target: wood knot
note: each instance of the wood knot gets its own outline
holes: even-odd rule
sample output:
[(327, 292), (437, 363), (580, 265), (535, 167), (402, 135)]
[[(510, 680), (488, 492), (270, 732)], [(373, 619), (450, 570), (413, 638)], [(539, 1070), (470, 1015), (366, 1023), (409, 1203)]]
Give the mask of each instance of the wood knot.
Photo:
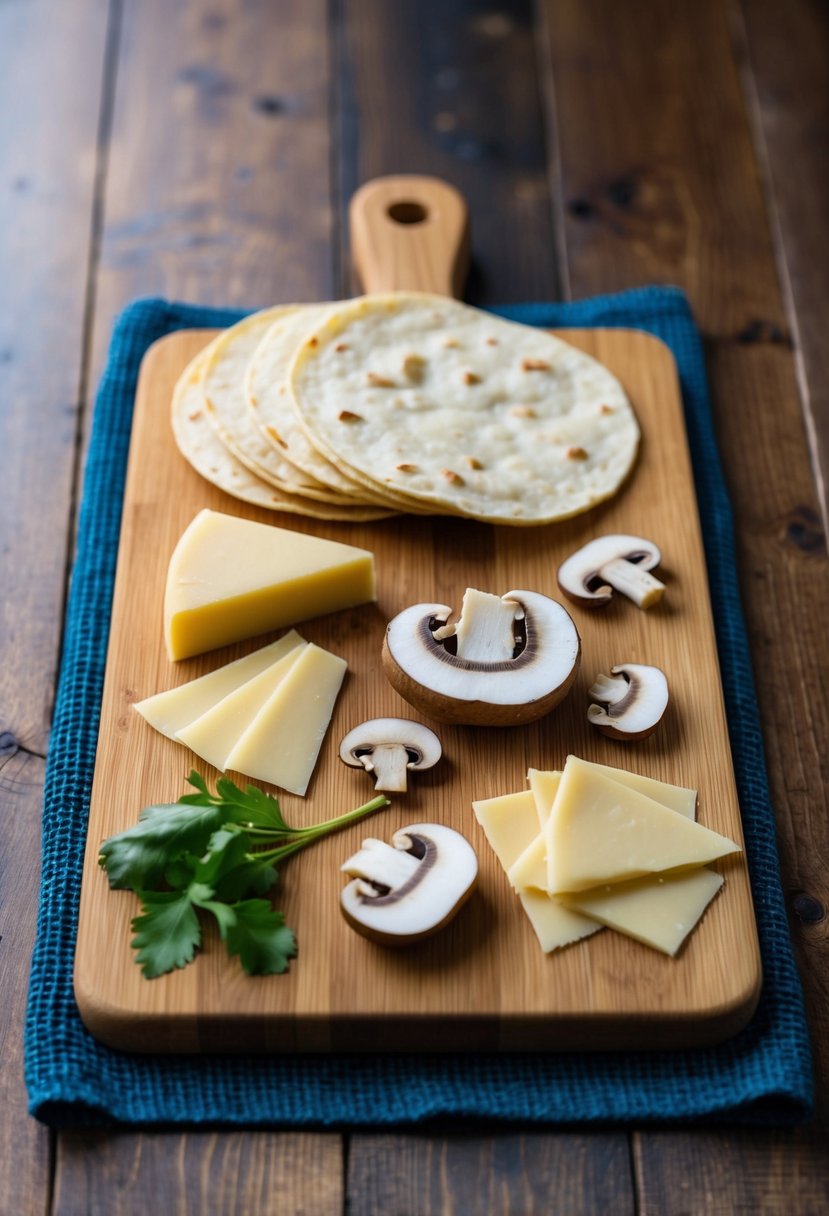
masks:
[(611, 204), (620, 209), (627, 209), (633, 204), (637, 195), (637, 185), (635, 179), (630, 176), (624, 176), (610, 182), (606, 188), (606, 197)]
[(817, 899), (803, 892), (797, 892), (792, 899), (792, 909), (796, 917), (804, 924), (816, 924), (823, 920), (826, 914), (826, 910), (823, 904)]
[(816, 512), (812, 508), (801, 506), (794, 509), (787, 518), (785, 525), (785, 543), (789, 546), (793, 547), (806, 554), (822, 554), (825, 550), (825, 538), (820, 519)]
[(13, 733), (7, 729), (0, 732), (0, 758), (8, 759), (15, 755), (19, 749), (18, 743)]
[(747, 345), (756, 344), (765, 344), (780, 345), (791, 348), (792, 344), (790, 336), (779, 326), (771, 321), (756, 318), (749, 321), (736, 335), (736, 340), (741, 344)]

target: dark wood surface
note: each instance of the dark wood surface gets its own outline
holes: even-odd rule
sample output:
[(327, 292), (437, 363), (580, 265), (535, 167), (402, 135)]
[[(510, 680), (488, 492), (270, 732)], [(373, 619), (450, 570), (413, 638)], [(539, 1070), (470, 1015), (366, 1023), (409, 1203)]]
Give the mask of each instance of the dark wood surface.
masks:
[[(826, 387), (829, 11), (819, 0), (647, 0), (445, 1), (317, 0), (66, 0), (6, 1), (0, 7), (0, 437), (4, 459), (0, 655), (0, 1211), (19, 1213), (355, 1213), (818, 1213), (829, 1209), (829, 905), (826, 734), (829, 704), (825, 605), (829, 596), (822, 490), (829, 468), (829, 398)], [(419, 1135), (135, 1132), (51, 1133), (28, 1118), (22, 1078), (22, 1019), (35, 913), (39, 806), (89, 408), (116, 310), (136, 294), (161, 293), (208, 303), (252, 305), (327, 298), (350, 290), (343, 210), (352, 189), (370, 176), (403, 170), (441, 174), (466, 192), (473, 219), (473, 269), (467, 298), (481, 302), (583, 295), (649, 282), (676, 282), (688, 291), (704, 334), (718, 435), (737, 522), (740, 574), (764, 728), (791, 925), (815, 1046), (820, 1113), (815, 1126), (799, 1131), (532, 1131), (474, 1135), (459, 1129)]]

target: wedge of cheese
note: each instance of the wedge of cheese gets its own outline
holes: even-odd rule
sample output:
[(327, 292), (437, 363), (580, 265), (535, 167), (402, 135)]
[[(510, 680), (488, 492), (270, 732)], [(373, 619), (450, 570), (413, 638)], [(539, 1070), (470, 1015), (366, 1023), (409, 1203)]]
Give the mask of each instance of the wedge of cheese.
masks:
[(684, 872), (634, 880), (583, 892), (563, 898), (562, 902), (575, 912), (589, 916), (607, 926), (674, 957), (684, 940), (696, 925), (710, 902), (723, 884), (723, 877), (705, 867)]
[(296, 631), (292, 630), (279, 640), (176, 688), (156, 694), (135, 704), (134, 708), (159, 732), (174, 739), (179, 732), (209, 710), (231, 692), (262, 672), (286, 654), (305, 642)]
[(678, 786), (625, 770), (588, 761), (580, 760), (580, 764), (604, 776), (617, 781), (630, 788), (691, 819), (695, 819), (697, 799), (697, 790)]
[(373, 555), (367, 550), (205, 509), (198, 514), (181, 537), (169, 563), (164, 606), (164, 633), (169, 657), (175, 661), (251, 636), (376, 599), (376, 588)]
[[(538, 836), (538, 819), (534, 795), (531, 790), (473, 802), (473, 811), (501, 865), (507, 872)], [(594, 933), (600, 928), (599, 924), (552, 899), (545, 893), (534, 891), (520, 891), (519, 898), (542, 948), (546, 952), (568, 945)]]
[(655, 800), (608, 777), (572, 755), (567, 760), (547, 827), (548, 891), (553, 894), (570, 893), (666, 871), (691, 868), (739, 851), (738, 844), (661, 805)]
[(269, 782), (295, 794), (305, 795), (347, 667), (345, 660), (309, 643), (284, 679), (266, 701), (227, 757), (226, 766), (256, 779)]
[(176, 738), (201, 757), (223, 772), (228, 766), (228, 759), (238, 741), (267, 701), (297, 663), (309, 644), (303, 641), (258, 675), (230, 693), (201, 716), (178, 732)]

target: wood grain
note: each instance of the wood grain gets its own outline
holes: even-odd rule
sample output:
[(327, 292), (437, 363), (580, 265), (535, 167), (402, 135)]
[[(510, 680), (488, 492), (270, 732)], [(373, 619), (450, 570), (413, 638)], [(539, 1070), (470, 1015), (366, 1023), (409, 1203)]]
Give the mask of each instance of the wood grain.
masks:
[[(827, 493), (829, 489), (829, 367), (824, 320), (829, 291), (829, 261), (824, 250), (825, 217), (829, 211), (829, 95), (829, 8), (809, 0), (791, 0), (783, 6), (771, 0), (744, 0), (736, 6), (743, 21), (736, 21), (740, 51), (744, 53), (748, 104), (756, 119), (756, 141), (761, 166), (766, 170), (773, 234), (776, 241), (783, 299), (801, 367), (799, 382), (818, 491), (822, 501), (824, 530), (827, 522)], [(785, 341), (785, 333), (757, 322), (745, 336), (773, 342)], [(804, 531), (817, 542), (820, 528), (816, 518), (804, 521)]]
[(522, 1134), (435, 1137), (431, 1136), (353, 1135), (348, 1154), (347, 1200), (349, 1216), (386, 1216), (393, 1212), (410, 1216), (545, 1216), (553, 1210), (557, 1216), (580, 1216), (607, 1211), (616, 1216), (634, 1216), (633, 1196), (627, 1202), (623, 1197), (631, 1188), (631, 1166), (624, 1137), (561, 1133), (555, 1136), (529, 1132)]
[(244, 1131), (164, 1133), (132, 1133), (101, 1131), (66, 1131), (60, 1136), (52, 1216), (155, 1216), (160, 1210), (167, 1216), (338, 1216), (344, 1211), (340, 1137), (334, 1134), (310, 1135)]
[(23, 1076), (23, 1026), (30, 957), (33, 946), (40, 856), (40, 818), (44, 765), (60, 646), (83, 361), (83, 334), (91, 217), (95, 184), (97, 131), (107, 28), (107, 0), (81, 0), (70, 6), (0, 4), (0, 376), (0, 451), (2, 455), (2, 508), (0, 518), (0, 916), (0, 1211), (26, 1216), (47, 1210), (51, 1171), (49, 1131), (28, 1118)]
[[(725, 860), (726, 888), (676, 961), (610, 932), (545, 958), (471, 812), (471, 801), (524, 787), (527, 767), (561, 767), (569, 752), (700, 789), (700, 821), (740, 841), (741, 837), (697, 516), (673, 358), (658, 340), (629, 331), (567, 331), (566, 339), (593, 354), (619, 376), (634, 404), (645, 437), (635, 473), (618, 497), (592, 512), (544, 529), (511, 529), (454, 521), (457, 550), (451, 567), (436, 563), (434, 538), (443, 535), (447, 521), (400, 517), (380, 524), (321, 527), (294, 517), (287, 526), (340, 538), (376, 552), (379, 604), (301, 624), (303, 635), (348, 659), (350, 668), (307, 800), (281, 798), (288, 819), (307, 824), (363, 801), (369, 792), (365, 778), (337, 760), (337, 740), (361, 719), (398, 715), (405, 707), (382, 676), (379, 659), (385, 623), (410, 602), (458, 603), (467, 584), (489, 590), (525, 587), (553, 592), (557, 563), (600, 530), (658, 537), (670, 586), (663, 610), (644, 613), (623, 602), (605, 614), (573, 609), (583, 641), (583, 665), (574, 692), (555, 714), (525, 728), (496, 732), (441, 726), (446, 763), (427, 774), (368, 829), (384, 837), (405, 823), (433, 819), (461, 830), (479, 851), (480, 892), (450, 931), (409, 952), (384, 952), (348, 931), (340, 920), (338, 866), (367, 833), (364, 823), (326, 840), (285, 867), (280, 904), (297, 933), (302, 955), (288, 975), (250, 981), (210, 938), (196, 965), (148, 983), (134, 964), (128, 945), (134, 895), (110, 891), (96, 860), (101, 840), (134, 824), (141, 806), (177, 797), (193, 755), (156, 733), (131, 708), (131, 702), (200, 674), (241, 653), (239, 646), (171, 665), (159, 637), (168, 556), (191, 517), (204, 505), (267, 521), (266, 513), (241, 507), (201, 480), (178, 454), (167, 421), (172, 384), (207, 335), (181, 332), (158, 342), (146, 358), (136, 405), (79, 923), (74, 990), (86, 1025), (110, 1044), (143, 1050), (311, 1050), (529, 1048), (547, 1045), (554, 1026), (556, 1046), (663, 1045), (717, 1041), (746, 1021), (758, 993), (759, 962), (744, 860)], [(654, 661), (669, 673), (674, 699), (672, 716), (651, 742), (627, 748), (598, 736), (586, 722), (586, 686), (622, 656), (624, 661)]]

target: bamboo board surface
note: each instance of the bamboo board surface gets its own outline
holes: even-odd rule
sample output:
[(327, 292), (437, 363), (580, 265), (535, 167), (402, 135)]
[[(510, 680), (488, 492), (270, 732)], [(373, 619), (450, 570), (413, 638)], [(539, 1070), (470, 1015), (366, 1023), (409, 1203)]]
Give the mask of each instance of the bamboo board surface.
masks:
[[(572, 520), (541, 528), (505, 528), (446, 518), (403, 517), (361, 525), (327, 524), (250, 508), (206, 484), (179, 455), (167, 419), (172, 389), (179, 372), (212, 335), (206, 331), (174, 333), (155, 345), (145, 359), (137, 394), (79, 921), (74, 987), (82, 1016), (92, 1032), (115, 1047), (157, 1051), (450, 1050), (692, 1045), (727, 1038), (749, 1019), (759, 990), (760, 961), (744, 857), (717, 863), (727, 882), (675, 961), (610, 931), (545, 957), (471, 811), (471, 801), (524, 788), (527, 767), (561, 768), (568, 752), (699, 789), (699, 822), (743, 841), (722, 699), (702, 545), (675, 368), (669, 349), (648, 334), (614, 331), (564, 331), (560, 336), (604, 362), (628, 390), (644, 435), (635, 471), (616, 499)], [(297, 934), (300, 953), (285, 976), (247, 978), (210, 933), (194, 965), (149, 982), (132, 960), (129, 922), (138, 910), (134, 894), (110, 891), (96, 860), (101, 840), (134, 824), (143, 805), (178, 798), (194, 765), (212, 782), (218, 774), (183, 747), (157, 734), (131, 707), (135, 701), (196, 677), (263, 644), (263, 637), (173, 665), (167, 660), (162, 637), (162, 601), (168, 559), (183, 529), (203, 506), (371, 548), (378, 564), (378, 603), (299, 625), (301, 634), (348, 659), (349, 671), (306, 798), (280, 797), (287, 819), (306, 825), (358, 805), (372, 795), (370, 778), (340, 764), (337, 742), (357, 722), (375, 716), (417, 716), (388, 686), (379, 663), (385, 625), (403, 606), (431, 600), (459, 606), (466, 585), (498, 593), (520, 586), (558, 596), (554, 572), (562, 559), (596, 534), (618, 531), (648, 536), (662, 547), (663, 603), (645, 614), (620, 597), (603, 613), (570, 608), (582, 638), (582, 665), (572, 693), (548, 719), (510, 730), (438, 726), (445, 759), (378, 815), (322, 842), (283, 865), (276, 902)], [(397, 953), (372, 945), (347, 928), (339, 913), (340, 864), (370, 834), (388, 840), (395, 829), (414, 821), (441, 821), (466, 834), (480, 857), (479, 889), (447, 931), (415, 948)], [(602, 738), (586, 721), (586, 689), (599, 672), (618, 662), (653, 662), (667, 672), (673, 696), (664, 722), (649, 741), (625, 745)]]

